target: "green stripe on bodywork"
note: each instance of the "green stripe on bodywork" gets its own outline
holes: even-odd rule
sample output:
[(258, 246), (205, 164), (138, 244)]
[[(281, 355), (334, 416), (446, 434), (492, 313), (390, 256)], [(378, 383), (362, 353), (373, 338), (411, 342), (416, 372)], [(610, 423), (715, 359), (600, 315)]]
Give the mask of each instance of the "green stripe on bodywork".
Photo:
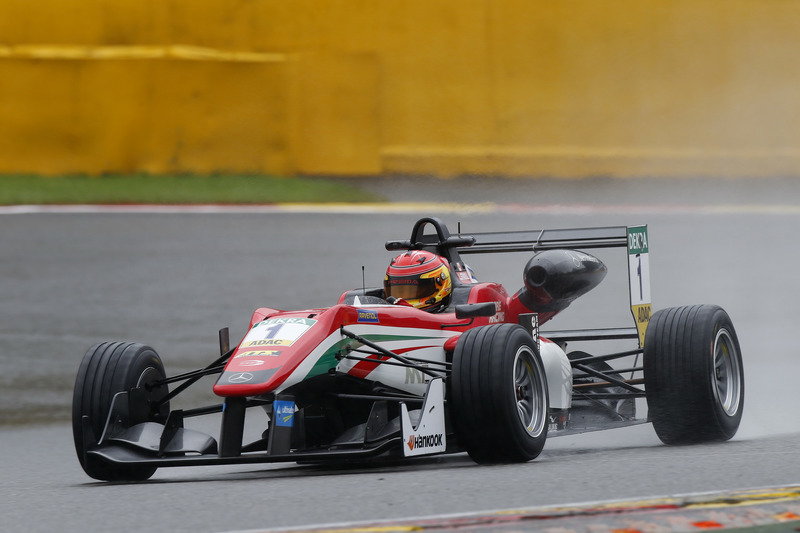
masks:
[(354, 342), (349, 339), (343, 339), (333, 345), (320, 356), (314, 365), (305, 377), (305, 379), (318, 375), (326, 373), (332, 368), (334, 368), (338, 363), (336, 356), (338, 353), (345, 349), (350, 342)]
[[(326, 373), (331, 369), (336, 367), (339, 361), (337, 360), (336, 355), (347, 348), (348, 344), (352, 349), (356, 349), (364, 345), (350, 338), (346, 338), (339, 341), (326, 350), (320, 357), (305, 377), (305, 379)], [(390, 335), (385, 334), (359, 335), (367, 340), (377, 343), (383, 342), (413, 340), (440, 339), (442, 337), (416, 336)]]

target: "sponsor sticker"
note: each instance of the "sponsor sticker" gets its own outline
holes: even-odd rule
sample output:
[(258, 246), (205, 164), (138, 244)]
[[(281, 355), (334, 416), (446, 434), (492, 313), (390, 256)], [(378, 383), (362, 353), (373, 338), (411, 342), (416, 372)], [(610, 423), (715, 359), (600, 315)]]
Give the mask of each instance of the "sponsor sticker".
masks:
[(403, 452), (405, 457), (412, 456), (446, 452), (446, 441), (444, 411), (444, 385), (441, 378), (432, 378), (428, 385), (423, 403), (419, 420), (415, 428), (412, 424), (409, 413), (405, 403), (401, 403), (401, 424), (404, 440)]
[(646, 226), (628, 227), (629, 284), (631, 311), (634, 318), (639, 336), (640, 347), (644, 347), (645, 334), (651, 315), (651, 303), (649, 269), (649, 240)]
[(468, 265), (456, 263), (453, 267), (456, 276), (462, 283), (467, 284), (474, 284), (479, 283), (472, 269)]
[(492, 324), (497, 323), (501, 323), (505, 322), (505, 312), (501, 309), (503, 309), (501, 302), (495, 300), (495, 315), (489, 317), (489, 323)]
[(536, 345), (537, 352), (541, 353), (540, 349), (539, 324), (538, 313), (524, 313), (519, 315), (518, 320), (520, 325), (522, 326), (531, 334), (532, 338)]
[(569, 419), (569, 411), (566, 409), (559, 409), (555, 410), (552, 410), (548, 416), (548, 431), (560, 431), (566, 429), (568, 425)]
[(260, 366), (264, 364), (264, 360), (254, 359), (246, 359), (238, 363), (241, 366), (249, 367), (256, 366)]
[(424, 384), (429, 380), (426, 380), (426, 376), (423, 372), (419, 370), (414, 368), (406, 367), (405, 372), (405, 384)]
[(411, 452), (425, 448), (438, 448), (442, 447), (444, 437), (442, 433), (436, 433), (438, 434), (422, 435), (418, 436), (410, 435), (407, 443), (406, 444)]
[(357, 322), (360, 323), (371, 323), (376, 324), (380, 323), (378, 312), (372, 310), (358, 309)]
[(628, 227), (628, 244), (629, 254), (633, 255), (638, 254), (647, 253), (649, 252), (647, 228), (646, 226), (640, 226), (636, 227)]
[(295, 410), (295, 403), (291, 401), (286, 401), (276, 400), (273, 404), (274, 413), (276, 426), (292, 427), (293, 425)]
[(242, 347), (287, 346), (291, 345), (316, 323), (315, 320), (304, 318), (282, 317), (266, 319), (254, 325), (246, 335), (241, 344)]
[(276, 357), (280, 356), (282, 352), (279, 350), (248, 350), (237, 353), (234, 359), (238, 358), (259, 356), (260, 357)]
[(251, 347), (270, 346), (276, 344), (276, 339), (261, 339), (263, 340), (249, 341), (251, 342), (242, 343), (242, 347)]

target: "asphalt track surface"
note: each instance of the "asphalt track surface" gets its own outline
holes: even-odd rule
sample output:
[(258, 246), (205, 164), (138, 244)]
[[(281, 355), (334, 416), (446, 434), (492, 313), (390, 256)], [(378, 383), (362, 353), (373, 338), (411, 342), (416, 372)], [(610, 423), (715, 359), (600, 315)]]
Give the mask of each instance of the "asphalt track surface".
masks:
[[(0, 209), (3, 260), (0, 269), (0, 353), (1, 531), (230, 531), (309, 527), (322, 524), (360, 524), (420, 517), (457, 516), (479, 512), (543, 513), (573, 505), (583, 508), (664, 497), (697, 498), (699, 494), (800, 485), (800, 432), (797, 336), (800, 250), (800, 184), (791, 180), (509, 182), (405, 180), (369, 184), (399, 203), (388, 208), (341, 206), (320, 213), (303, 206), (267, 206), (256, 209), (202, 209), (193, 212), (143, 208), (49, 212), (32, 208)], [(746, 380), (745, 412), (738, 436), (724, 444), (677, 447), (662, 446), (649, 425), (549, 440), (540, 458), (525, 465), (477, 467), (464, 455), (424, 459), (409, 464), (348, 469), (287, 465), (160, 469), (149, 483), (99, 484), (84, 475), (74, 454), (69, 417), (72, 385), (80, 358), (90, 345), (105, 340), (131, 340), (151, 344), (162, 356), (170, 374), (202, 366), (215, 357), (218, 328), (230, 325), (232, 340), (243, 336), (251, 311), (257, 307), (298, 308), (332, 304), (343, 290), (362, 285), (362, 265), (369, 284), (379, 284), (390, 254), (382, 249), (386, 239), (406, 238), (416, 218), (439, 214), (453, 229), (459, 221), (463, 232), (648, 223), (650, 232), (653, 308), (711, 302), (725, 307), (735, 323), (744, 357)], [(554, 320), (553, 327), (595, 324), (627, 319), (614, 311), (626, 279), (612, 275), (624, 263), (604, 257), (612, 271), (602, 285)], [(508, 255), (489, 261), (470, 261), (480, 278), (497, 280), (516, 291), (526, 257)], [(568, 525), (574, 530), (603, 529), (604, 518), (593, 514), (588, 523)], [(185, 401), (213, 401), (208, 382)], [(728, 526), (719, 514), (689, 522), (700, 529), (714, 521)], [(796, 510), (783, 508), (766, 514), (791, 520)], [(543, 529), (529, 522), (518, 522), (513, 529)]]

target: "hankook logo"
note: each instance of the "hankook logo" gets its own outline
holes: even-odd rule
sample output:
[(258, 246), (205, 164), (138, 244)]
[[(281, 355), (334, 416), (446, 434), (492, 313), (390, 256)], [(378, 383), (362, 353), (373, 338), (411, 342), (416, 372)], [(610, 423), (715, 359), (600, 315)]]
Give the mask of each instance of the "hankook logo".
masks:
[(410, 434), (407, 444), (409, 450), (413, 450), (417, 448), (437, 447), (443, 445), (443, 434), (438, 434), (414, 436)]
[(228, 382), (231, 383), (237, 384), (241, 383), (245, 383), (253, 379), (253, 374), (248, 372), (241, 373), (237, 373), (232, 375), (228, 378)]

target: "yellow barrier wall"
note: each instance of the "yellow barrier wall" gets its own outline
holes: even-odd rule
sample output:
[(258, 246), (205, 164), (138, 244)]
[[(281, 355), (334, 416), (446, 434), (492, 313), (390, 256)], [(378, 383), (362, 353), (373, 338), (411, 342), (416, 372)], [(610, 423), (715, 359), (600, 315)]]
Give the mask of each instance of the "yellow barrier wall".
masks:
[(571, 176), (600, 175), (794, 175), (800, 167), (800, 2), (787, 0), (351, 0), (5, 0), (0, 3), (0, 172), (236, 172), (366, 175), (402, 172), (447, 175), (466, 173)]

